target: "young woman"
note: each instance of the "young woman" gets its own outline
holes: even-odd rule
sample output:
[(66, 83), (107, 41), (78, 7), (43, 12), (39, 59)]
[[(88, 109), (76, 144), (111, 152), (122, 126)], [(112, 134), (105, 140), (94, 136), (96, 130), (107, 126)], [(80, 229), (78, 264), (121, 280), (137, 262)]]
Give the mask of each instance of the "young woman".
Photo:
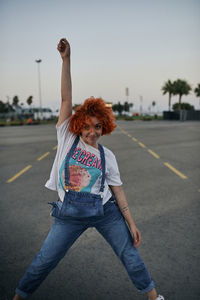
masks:
[(52, 203), (51, 215), (54, 216), (54, 223), (40, 250), (31, 263), (16, 289), (16, 294), (13, 299), (15, 300), (28, 298), (37, 288), (51, 271), (65, 255), (68, 250), (80, 235), (89, 227), (95, 227), (105, 238), (124, 265), (133, 283), (140, 293), (147, 295), (148, 299), (153, 300), (157, 299), (164, 300), (163, 296), (157, 294), (154, 283), (136, 248), (141, 242), (141, 235), (134, 222), (123, 190), (117, 163), (114, 155), (111, 151), (97, 143), (102, 135), (111, 133), (116, 126), (114, 122), (114, 116), (111, 109), (107, 107), (102, 99), (92, 97), (88, 99), (72, 114), (72, 93), (70, 69), (70, 46), (67, 40), (63, 38), (59, 42), (57, 47), (63, 61), (62, 68), (61, 91), (62, 100), (59, 118), (56, 127), (57, 131), (58, 147), (57, 152), (50, 176), (45, 186), (50, 189), (58, 191), (59, 201)]

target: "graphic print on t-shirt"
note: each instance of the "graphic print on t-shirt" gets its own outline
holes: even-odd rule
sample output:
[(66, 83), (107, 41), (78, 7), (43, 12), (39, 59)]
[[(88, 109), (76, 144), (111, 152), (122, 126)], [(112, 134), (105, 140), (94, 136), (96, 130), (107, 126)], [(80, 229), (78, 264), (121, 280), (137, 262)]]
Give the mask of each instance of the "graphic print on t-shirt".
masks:
[[(69, 165), (68, 170), (69, 170), (70, 186), (69, 188), (77, 192), (91, 192), (91, 190), (98, 178), (101, 173), (101, 161), (97, 156), (90, 152), (85, 152), (87, 151), (80, 149), (82, 148), (76, 148), (72, 156), (69, 161)], [(67, 188), (65, 184), (65, 158), (64, 160), (59, 171), (59, 187), (63, 188), (64, 190)]]

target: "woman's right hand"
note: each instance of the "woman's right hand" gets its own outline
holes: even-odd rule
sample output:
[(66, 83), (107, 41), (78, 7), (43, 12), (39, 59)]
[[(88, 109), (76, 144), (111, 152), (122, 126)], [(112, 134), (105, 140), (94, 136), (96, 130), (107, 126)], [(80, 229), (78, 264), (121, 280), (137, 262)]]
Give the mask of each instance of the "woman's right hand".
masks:
[(70, 45), (68, 41), (64, 38), (60, 39), (60, 40), (58, 44), (57, 49), (58, 50), (60, 54), (62, 59), (64, 60), (65, 58), (69, 58), (70, 56)]

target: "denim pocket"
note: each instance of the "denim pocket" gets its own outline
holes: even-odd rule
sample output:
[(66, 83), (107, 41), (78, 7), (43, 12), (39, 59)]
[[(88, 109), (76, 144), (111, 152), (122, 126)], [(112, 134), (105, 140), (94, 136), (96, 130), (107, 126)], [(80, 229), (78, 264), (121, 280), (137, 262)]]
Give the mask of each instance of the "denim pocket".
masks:
[(83, 218), (99, 216), (103, 216), (104, 212), (102, 202), (102, 198), (98, 195), (90, 193), (80, 192), (69, 191), (65, 193), (64, 201), (60, 211), (60, 215), (63, 217), (70, 217)]
[(104, 214), (103, 211), (103, 207), (101, 201), (96, 200), (92, 202), (88, 202), (84, 201), (83, 202), (77, 201), (73, 199), (67, 199), (67, 201), (62, 204), (64, 204), (61, 209), (61, 214), (62, 216), (66, 216), (80, 218), (92, 217), (97, 216), (101, 216)]
[(48, 204), (52, 205), (51, 211), (50, 212), (50, 216), (57, 217), (59, 217), (60, 213), (60, 203), (57, 203), (61, 200), (58, 200), (56, 204), (56, 202), (48, 202)]

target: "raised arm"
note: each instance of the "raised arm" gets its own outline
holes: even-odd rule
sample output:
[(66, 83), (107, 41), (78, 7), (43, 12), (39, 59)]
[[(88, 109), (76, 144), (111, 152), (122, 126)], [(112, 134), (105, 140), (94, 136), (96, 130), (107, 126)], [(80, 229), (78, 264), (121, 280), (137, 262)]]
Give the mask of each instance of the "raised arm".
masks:
[(59, 42), (57, 48), (61, 56), (62, 60), (62, 64), (61, 85), (61, 104), (58, 122), (57, 121), (57, 126), (60, 126), (66, 119), (72, 115), (72, 86), (71, 82), (70, 61), (70, 45), (68, 41), (64, 38), (62, 38)]

